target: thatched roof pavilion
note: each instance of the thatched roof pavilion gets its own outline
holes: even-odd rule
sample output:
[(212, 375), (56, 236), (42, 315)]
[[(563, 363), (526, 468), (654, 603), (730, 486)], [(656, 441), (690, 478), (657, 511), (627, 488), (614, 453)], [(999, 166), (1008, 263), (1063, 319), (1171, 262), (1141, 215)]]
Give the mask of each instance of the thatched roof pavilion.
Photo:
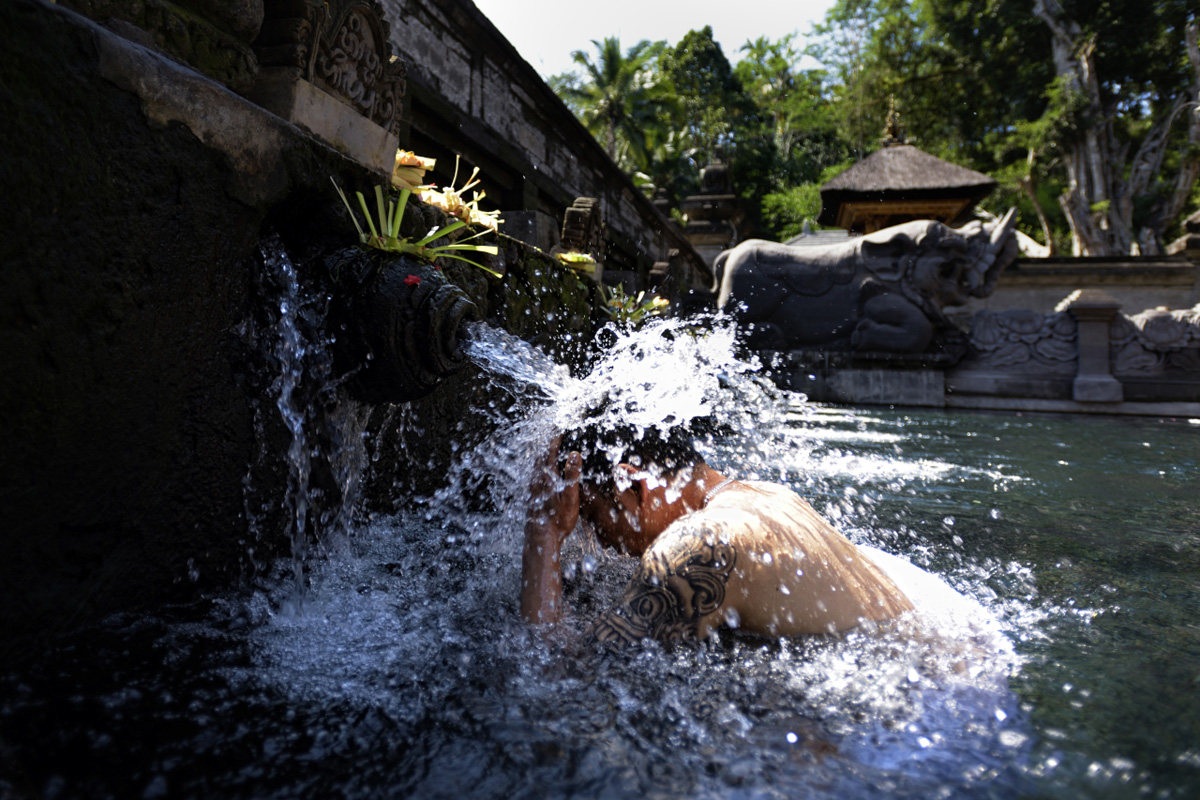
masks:
[(969, 221), (973, 207), (996, 187), (996, 182), (984, 174), (947, 162), (903, 142), (894, 111), (883, 147), (821, 186), (822, 209), (817, 221), (821, 225), (840, 227), (856, 233), (867, 233), (915, 219), (935, 219), (951, 226)]

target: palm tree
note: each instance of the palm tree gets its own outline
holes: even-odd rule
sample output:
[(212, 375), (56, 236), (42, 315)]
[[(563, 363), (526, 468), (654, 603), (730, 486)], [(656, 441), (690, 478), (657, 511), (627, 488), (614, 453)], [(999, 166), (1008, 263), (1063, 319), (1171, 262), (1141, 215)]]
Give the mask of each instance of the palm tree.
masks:
[(608, 37), (602, 41), (592, 40), (596, 53), (595, 61), (583, 51), (572, 52), (572, 59), (585, 69), (584, 83), (560, 83), (556, 88), (572, 108), (580, 109), (583, 122), (604, 146), (610, 157), (628, 171), (644, 168), (648, 162), (647, 131), (665, 125), (673, 94), (668, 84), (654, 78), (653, 61), (665, 47), (665, 42), (640, 41), (623, 54), (618, 37)]

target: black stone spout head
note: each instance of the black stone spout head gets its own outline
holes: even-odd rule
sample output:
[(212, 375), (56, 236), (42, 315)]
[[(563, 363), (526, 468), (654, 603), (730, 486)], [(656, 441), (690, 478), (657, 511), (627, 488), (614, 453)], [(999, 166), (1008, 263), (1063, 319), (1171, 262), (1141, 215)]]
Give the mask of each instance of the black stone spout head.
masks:
[(410, 257), (348, 247), (329, 256), (325, 262), (336, 287), (334, 311), (337, 317), (335, 352), (342, 368), (349, 374), (348, 386), (359, 399), (372, 403), (402, 403), (430, 394), (443, 378), (457, 370), (463, 360), (460, 345), (464, 322), (480, 319), (479, 311), (463, 291), (447, 281), (439, 269)]

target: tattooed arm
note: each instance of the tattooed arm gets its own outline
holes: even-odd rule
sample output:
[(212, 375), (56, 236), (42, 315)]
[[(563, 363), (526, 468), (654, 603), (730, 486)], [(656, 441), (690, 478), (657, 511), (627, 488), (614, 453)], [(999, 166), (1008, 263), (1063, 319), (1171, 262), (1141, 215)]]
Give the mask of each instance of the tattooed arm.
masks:
[(726, 598), (726, 587), (736, 560), (736, 552), (732, 546), (695, 534), (673, 536), (665, 543), (657, 542), (643, 557), (641, 564), (621, 600), (592, 627), (592, 634), (597, 640), (625, 645), (637, 639), (648, 637), (666, 641), (693, 640), (702, 638), (719, 623)]
[(554, 623), (562, 617), (563, 596), (560, 554), (562, 543), (575, 527), (579, 516), (579, 482), (582, 460), (579, 452), (568, 453), (563, 474), (559, 475), (556, 470), (558, 443), (555, 439), (546, 455), (537, 462), (530, 492), (530, 503), (527, 515), (522, 562), (521, 615), (528, 623)]

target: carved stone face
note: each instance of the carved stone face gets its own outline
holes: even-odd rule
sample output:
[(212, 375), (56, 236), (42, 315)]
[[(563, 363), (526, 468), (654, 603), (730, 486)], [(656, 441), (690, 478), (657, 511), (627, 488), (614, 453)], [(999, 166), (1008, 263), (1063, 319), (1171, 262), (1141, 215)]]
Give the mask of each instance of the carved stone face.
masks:
[(971, 292), (970, 272), (973, 261), (968, 240), (957, 232), (936, 221), (914, 221), (870, 234), (863, 238), (862, 249), (864, 263), (871, 272), (882, 279), (905, 284), (910, 291), (939, 306), (964, 304)]
[(963, 256), (952, 251), (936, 250), (917, 256), (911, 273), (911, 286), (922, 296), (927, 297), (940, 306), (961, 305), (967, 301), (969, 292), (965, 279), (968, 263)]

